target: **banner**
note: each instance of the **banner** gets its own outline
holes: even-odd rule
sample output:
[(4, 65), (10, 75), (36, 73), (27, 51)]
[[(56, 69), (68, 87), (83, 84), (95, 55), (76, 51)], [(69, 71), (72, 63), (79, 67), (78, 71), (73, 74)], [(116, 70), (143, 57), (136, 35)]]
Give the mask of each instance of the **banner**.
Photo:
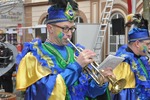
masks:
[(128, 8), (128, 14), (131, 14), (132, 12), (132, 0), (127, 0)]

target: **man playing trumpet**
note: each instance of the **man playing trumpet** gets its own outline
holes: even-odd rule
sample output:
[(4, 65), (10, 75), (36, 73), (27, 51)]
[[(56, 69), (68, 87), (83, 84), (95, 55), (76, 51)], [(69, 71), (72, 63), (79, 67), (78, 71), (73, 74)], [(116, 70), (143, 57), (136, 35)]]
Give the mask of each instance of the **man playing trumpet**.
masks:
[[(126, 83), (127, 83), (124, 88), (121, 92), (115, 95), (114, 95), (112, 100), (150, 100), (150, 65), (149, 65), (147, 57), (146, 57), (150, 48), (150, 36), (148, 30), (148, 25), (147, 20), (146, 20), (139, 14), (132, 14), (134, 15), (130, 18), (133, 19), (131, 22), (127, 22), (126, 26), (132, 26), (132, 27), (128, 33), (128, 44), (121, 47), (119, 49), (116, 54), (116, 56), (120, 56), (125, 58), (125, 60), (119, 65), (113, 71), (117, 79), (124, 78), (126, 79)], [(130, 16), (131, 15), (127, 16), (130, 17)], [(134, 18), (132, 18), (133, 16)]]
[(23, 90), (27, 92), (25, 92), (25, 100), (88, 100), (88, 98), (95, 98), (98, 96), (103, 94), (106, 90), (108, 86), (108, 81), (105, 77), (109, 76), (113, 76), (111, 68), (107, 68), (103, 70), (103, 78), (99, 76), (100, 83), (103, 83), (102, 86), (98, 85), (87, 73), (83, 73), (83, 68), (94, 61), (92, 59), (96, 54), (92, 51), (86, 49), (80, 52), (76, 60), (74, 58), (74, 49), (68, 43), (67, 39), (71, 39), (72, 35), (76, 29), (74, 25), (74, 21), (75, 13), (78, 9), (77, 3), (73, 0), (52, 0), (53, 4), (48, 10), (48, 15), (46, 23), (48, 32), (49, 32), (49, 36), (47, 40), (42, 44), (40, 40), (35, 40), (29, 43), (26, 43), (22, 52), (22, 54), (18, 55), (17, 62), (18, 66), (17, 77), (17, 84), (16, 88), (19, 90)]

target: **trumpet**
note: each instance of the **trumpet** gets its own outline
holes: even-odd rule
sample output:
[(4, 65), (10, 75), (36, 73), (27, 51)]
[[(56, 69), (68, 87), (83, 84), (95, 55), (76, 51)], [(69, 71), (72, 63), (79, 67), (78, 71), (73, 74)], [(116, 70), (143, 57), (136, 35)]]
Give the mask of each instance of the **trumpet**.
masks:
[[(90, 62), (91, 67), (85, 67), (85, 71), (91, 76), (94, 81), (95, 79), (95, 82), (101, 86), (102, 85), (99, 81), (99, 77), (100, 75), (103, 79), (106, 78), (107, 78), (112, 87), (111, 87), (110, 91), (112, 92), (110, 93), (116, 94), (120, 92), (125, 86), (126, 84), (126, 80), (124, 79), (117, 80), (117, 79), (112, 77), (112, 76), (105, 77), (102, 73), (102, 71), (100, 71), (97, 67), (100, 65), (96, 62), (94, 60), (91, 64)], [(67, 40), (75, 49), (76, 50), (80, 53), (82, 53), (80, 52), (84, 49), (76, 47), (70, 40), (71, 39), (67, 39)]]

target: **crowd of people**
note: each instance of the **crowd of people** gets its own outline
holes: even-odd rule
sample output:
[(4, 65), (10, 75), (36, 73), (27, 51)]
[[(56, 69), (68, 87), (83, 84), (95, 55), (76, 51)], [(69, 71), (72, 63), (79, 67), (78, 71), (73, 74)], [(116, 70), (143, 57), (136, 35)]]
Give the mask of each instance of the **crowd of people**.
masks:
[[(47, 16), (46, 23), (47, 29), (49, 36), (44, 43), (39, 37), (29, 42), (24, 43), (23, 49), (18, 55), (16, 59), (16, 64), (17, 68), (15, 70), (17, 71), (16, 80), (16, 89), (25, 92), (25, 100), (150, 100), (150, 65), (148, 57), (150, 49), (150, 38), (147, 21), (139, 14), (133, 14), (134, 19), (126, 24), (126, 26), (131, 26), (131, 27), (128, 33), (128, 43), (120, 47), (114, 56), (122, 57), (126, 59), (113, 69), (109, 66), (99, 72), (103, 75), (98, 75), (97, 81), (94, 80), (88, 72), (84, 71), (87, 68), (92, 69), (90, 64), (95, 60), (93, 59), (96, 55), (92, 50), (86, 49), (81, 45), (83, 44), (74, 45), (70, 42), (73, 34), (75, 33), (76, 29), (74, 22), (74, 20), (78, 12), (78, 3), (74, 0), (51, 0), (52, 4), (47, 11), (48, 15)], [(112, 94), (109, 88), (110, 83), (108, 77), (110, 76), (117, 79), (117, 80), (124, 79), (126, 80), (126, 84), (124, 88), (116, 94)], [(13, 84), (5, 79), (11, 79), (12, 76), (13, 68), (9, 71), (3, 76), (0, 77), (0, 84), (5, 80), (6, 83)], [(3, 88), (4, 86), (6, 92), (12, 92), (12, 85), (8, 85), (4, 83)], [(76, 47), (83, 48), (79, 53)], [(7, 78), (7, 74), (10, 74), (8, 78)]]

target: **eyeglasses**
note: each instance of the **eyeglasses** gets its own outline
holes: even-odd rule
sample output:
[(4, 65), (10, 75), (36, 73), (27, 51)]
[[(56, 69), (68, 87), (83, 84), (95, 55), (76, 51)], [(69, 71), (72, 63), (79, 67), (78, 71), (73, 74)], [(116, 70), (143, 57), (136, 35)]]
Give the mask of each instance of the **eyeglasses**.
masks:
[(150, 43), (144, 42), (147, 46), (150, 46)]
[(142, 41), (140, 42), (147, 44), (145, 45), (150, 46), (150, 42)]
[(68, 26), (62, 27), (55, 24), (52, 25), (56, 27), (63, 29), (61, 30), (66, 33), (67, 33), (70, 29), (73, 34), (76, 30), (75, 26), (73, 26), (69, 28)]

